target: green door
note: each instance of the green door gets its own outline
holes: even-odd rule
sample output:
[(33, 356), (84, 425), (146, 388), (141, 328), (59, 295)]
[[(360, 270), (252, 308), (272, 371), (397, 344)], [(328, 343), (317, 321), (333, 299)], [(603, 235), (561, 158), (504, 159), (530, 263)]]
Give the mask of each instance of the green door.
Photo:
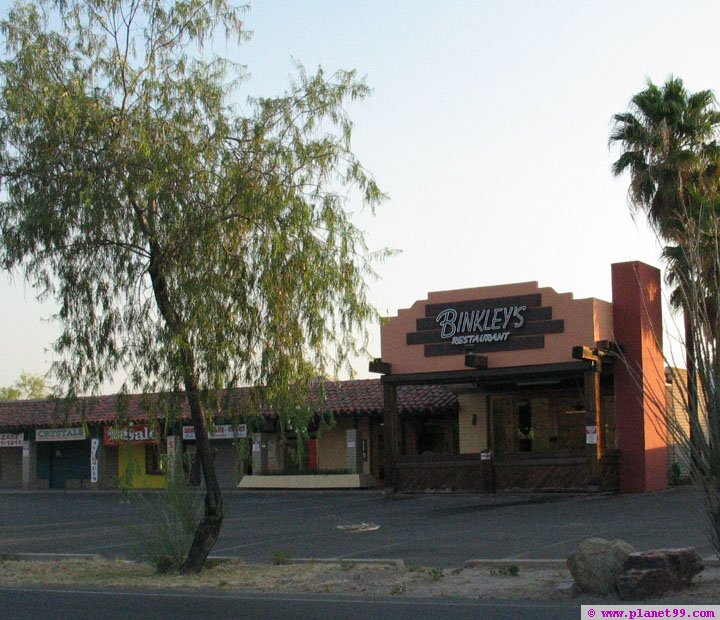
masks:
[(89, 441), (49, 442), (42, 442), (37, 444), (37, 478), (49, 480), (49, 487), (53, 489), (66, 489), (68, 480), (81, 480), (90, 478), (90, 452)]

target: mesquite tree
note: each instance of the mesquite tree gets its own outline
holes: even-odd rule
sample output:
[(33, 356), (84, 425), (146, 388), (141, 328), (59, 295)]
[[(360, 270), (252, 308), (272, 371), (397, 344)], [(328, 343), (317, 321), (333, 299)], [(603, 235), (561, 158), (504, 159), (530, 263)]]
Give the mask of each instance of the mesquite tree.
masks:
[(220, 531), (224, 509), (208, 440), (209, 400), (214, 389), (240, 384), (263, 385), (270, 395), (301, 387), (310, 377), (345, 365), (373, 311), (366, 300), (365, 276), (372, 272), (373, 257), (344, 208), (352, 196), (372, 208), (384, 197), (351, 150), (351, 125), (344, 104), (368, 95), (368, 87), (351, 72), (308, 74), (299, 66), (297, 79), (283, 96), (249, 101), (242, 115), (231, 97), (240, 81), (234, 64), (203, 51), (218, 34), (234, 44), (243, 40), (242, 11), (223, 0), (46, 0), (15, 4), (1, 26), (5, 48), (0, 65), (0, 261), (5, 269), (20, 274), (44, 295), (58, 300), (60, 328), (56, 374), (71, 395), (94, 393), (103, 381), (123, 370), (128, 389), (184, 391), (191, 413), (206, 490), (204, 513), (182, 572), (200, 570)]

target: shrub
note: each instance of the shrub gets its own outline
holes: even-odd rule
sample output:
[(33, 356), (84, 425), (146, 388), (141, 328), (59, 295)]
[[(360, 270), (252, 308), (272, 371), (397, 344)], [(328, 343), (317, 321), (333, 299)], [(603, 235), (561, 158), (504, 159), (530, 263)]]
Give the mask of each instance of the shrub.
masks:
[(285, 565), (289, 563), (290, 557), (289, 553), (285, 551), (274, 551), (271, 555), (271, 560), (274, 565)]
[(142, 495), (137, 496), (143, 504), (144, 517), (142, 526), (132, 526), (130, 529), (137, 542), (132, 554), (137, 558), (151, 563), (160, 574), (170, 573), (178, 570), (188, 554), (200, 516), (202, 505), (202, 496), (194, 491), (189, 485), (183, 459), (178, 457), (175, 464), (167, 470), (165, 489), (149, 498)]

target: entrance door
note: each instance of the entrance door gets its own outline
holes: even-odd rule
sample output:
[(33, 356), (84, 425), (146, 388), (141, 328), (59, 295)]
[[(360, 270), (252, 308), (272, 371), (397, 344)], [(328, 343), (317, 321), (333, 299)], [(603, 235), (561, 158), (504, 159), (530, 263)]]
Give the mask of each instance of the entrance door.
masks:
[(511, 396), (492, 396), (491, 401), (491, 409), (494, 449), (497, 454), (505, 454), (519, 452), (531, 452), (533, 448), (534, 429), (533, 424), (531, 399), (518, 399)]
[(491, 410), (492, 428), (493, 448), (496, 454), (500, 455), (510, 453), (516, 451), (515, 440), (515, 418), (513, 408), (513, 399), (509, 396), (493, 396), (491, 399)]
[(74, 480), (79, 489), (80, 481), (90, 478), (90, 450), (88, 441), (73, 441), (69, 442), (61, 442), (39, 443), (37, 447), (37, 479), (47, 479), (49, 488), (56, 489), (65, 489), (69, 480)]
[(533, 434), (532, 413), (531, 402), (528, 400), (519, 400), (516, 404), (515, 408), (516, 416), (516, 422), (517, 450), (521, 452), (532, 452)]

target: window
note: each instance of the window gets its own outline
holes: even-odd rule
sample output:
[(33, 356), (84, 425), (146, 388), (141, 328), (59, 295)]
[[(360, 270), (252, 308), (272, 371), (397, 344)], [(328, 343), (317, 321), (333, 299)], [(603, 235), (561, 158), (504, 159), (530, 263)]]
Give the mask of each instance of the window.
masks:
[(527, 400), (521, 400), (516, 404), (517, 438), (518, 436), (517, 447), (518, 451), (523, 452), (531, 452), (534, 435), (532, 420), (531, 402)]
[(145, 444), (145, 470), (146, 474), (153, 474), (155, 475), (163, 473), (162, 469), (162, 458), (160, 452), (160, 444)]

